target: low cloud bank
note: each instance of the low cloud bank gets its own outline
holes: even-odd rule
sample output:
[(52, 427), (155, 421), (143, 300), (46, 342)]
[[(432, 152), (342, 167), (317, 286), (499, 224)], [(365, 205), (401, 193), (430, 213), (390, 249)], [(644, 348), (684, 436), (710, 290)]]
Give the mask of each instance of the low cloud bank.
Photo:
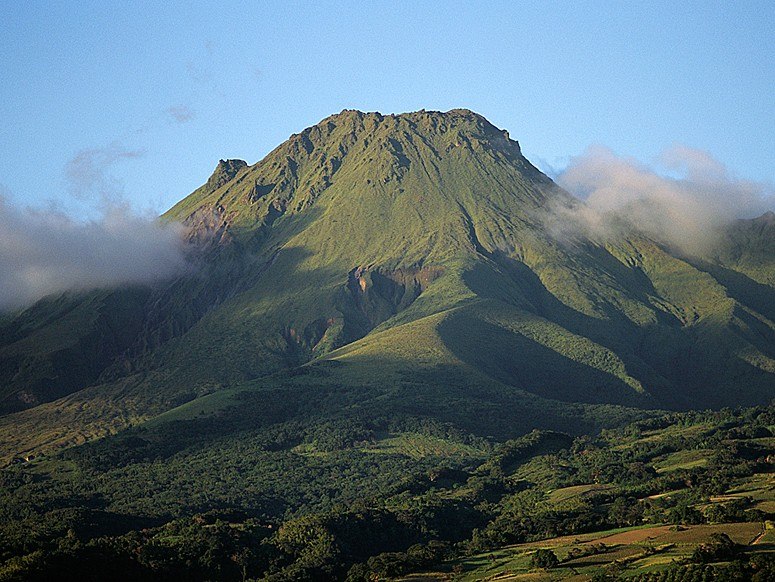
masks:
[(132, 284), (149, 284), (171, 277), (184, 271), (187, 265), (184, 250), (183, 226), (175, 224), (162, 224), (153, 217), (136, 212), (125, 200), (121, 182), (112, 175), (111, 170), (115, 165), (142, 157), (143, 150), (130, 150), (116, 142), (105, 147), (81, 150), (67, 163), (64, 172), (70, 195), (88, 208), (95, 218), (87, 221), (77, 220), (55, 207), (42, 209), (21, 207), (11, 203), (0, 190), (0, 310), (23, 308), (50, 294)]
[(575, 230), (600, 238), (615, 236), (633, 229), (686, 253), (700, 255), (711, 251), (721, 229), (735, 219), (756, 217), (775, 206), (775, 191), (772, 185), (737, 179), (729, 174), (726, 168), (708, 153), (683, 146), (677, 146), (665, 151), (660, 157), (657, 168), (646, 166), (632, 159), (621, 157), (604, 147), (589, 148), (583, 155), (572, 159), (569, 165), (557, 178), (558, 184), (585, 202), (580, 208), (558, 208), (556, 223), (551, 226), (560, 235)]
[(4, 310), (24, 307), (47, 295), (72, 290), (82, 290), (130, 284), (146, 284), (173, 276), (186, 268), (183, 245), (182, 228), (178, 225), (162, 225), (157, 222), (135, 214), (127, 206), (119, 206), (108, 209), (100, 219), (88, 222), (78, 222), (58, 211), (16, 208), (0, 195), (0, 309)]

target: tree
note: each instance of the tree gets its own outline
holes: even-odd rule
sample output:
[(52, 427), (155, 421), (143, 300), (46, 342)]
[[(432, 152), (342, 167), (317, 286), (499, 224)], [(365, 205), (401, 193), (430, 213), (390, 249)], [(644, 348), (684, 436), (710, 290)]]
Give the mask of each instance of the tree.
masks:
[(740, 552), (741, 546), (733, 541), (726, 533), (713, 533), (710, 537), (710, 541), (697, 547), (693, 553), (691, 558), (693, 562), (702, 563), (707, 563), (734, 559)]
[(544, 569), (550, 569), (559, 565), (559, 560), (556, 555), (552, 550), (542, 548), (533, 553), (531, 560), (531, 566)]

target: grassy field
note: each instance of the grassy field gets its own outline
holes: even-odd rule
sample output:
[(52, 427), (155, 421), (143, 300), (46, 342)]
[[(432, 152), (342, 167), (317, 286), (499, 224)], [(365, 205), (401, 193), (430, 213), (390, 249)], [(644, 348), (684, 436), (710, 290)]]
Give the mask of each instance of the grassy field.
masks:
[(384, 438), (377, 441), (375, 446), (364, 449), (364, 452), (379, 454), (401, 454), (415, 459), (419, 459), (429, 456), (448, 458), (452, 457), (467, 458), (483, 458), (484, 453), (475, 447), (435, 437), (414, 433), (406, 433), (398, 435), (388, 435)]
[(596, 492), (606, 491), (614, 488), (610, 485), (600, 484), (587, 484), (568, 487), (563, 488), (552, 491), (548, 496), (548, 502), (557, 507), (573, 506)]
[(663, 459), (659, 460), (655, 465), (657, 472), (660, 473), (674, 471), (680, 469), (689, 469), (706, 465), (710, 451), (702, 449), (696, 450), (681, 451), (668, 455)]
[(775, 475), (771, 474), (759, 474), (749, 478), (739, 485), (727, 491), (726, 495), (712, 498), (711, 501), (715, 501), (722, 502), (728, 500), (749, 497), (754, 500), (756, 508), (769, 513), (775, 513)]
[[(663, 488), (627, 501), (642, 507), (687, 505), (698, 516), (703, 515), (705, 523), (686, 521), (665, 522), (648, 518), (633, 526), (582, 534), (551, 537), (536, 541), (506, 545), (447, 560), (430, 571), (416, 573), (396, 579), (404, 581), (453, 580), (462, 582), (515, 580), (536, 581), (562, 580), (587, 581), (603, 572), (616, 572), (610, 579), (625, 580), (641, 574), (661, 572), (694, 564), (691, 557), (699, 547), (714, 543), (714, 535), (725, 534), (748, 556), (756, 554), (775, 554), (775, 524), (771, 520), (775, 505), (775, 473), (762, 472), (731, 480), (714, 494), (698, 496), (692, 484), (683, 476), (705, 472), (713, 475), (718, 451), (713, 446), (699, 447), (713, 430), (712, 423), (695, 422), (685, 427), (677, 423), (651, 430), (642, 430), (623, 438), (610, 433), (611, 450), (622, 451), (622, 455), (650, 448), (657, 453), (647, 461)], [(619, 486), (609, 482), (590, 482), (554, 488), (549, 485), (568, 469), (559, 458), (548, 464), (543, 457), (536, 457), (521, 464), (510, 477), (513, 483), (533, 483), (538, 493), (527, 501), (534, 511), (581, 511), (589, 507), (610, 507), (612, 498), (618, 494)], [(535, 567), (532, 556), (539, 549), (551, 550), (560, 562), (556, 567), (546, 570)], [(759, 448), (760, 454), (773, 449), (773, 438), (767, 437), (740, 441)], [(752, 510), (751, 517), (730, 518), (730, 511), (737, 506)], [(693, 443), (676, 451), (671, 443)]]
[[(351, 582), (389, 579), (416, 573), (407, 579), (507, 580), (589, 580), (602, 570), (618, 569), (621, 580), (646, 572), (673, 576), (702, 543), (720, 543), (715, 534), (729, 535), (728, 554), (697, 552), (690, 574), (716, 575), (712, 560), (740, 556), (732, 566), (750, 577), (765, 553), (775, 553), (774, 507), (775, 489), (771, 430), (775, 413), (771, 408), (678, 413), (647, 417), (621, 427), (575, 438), (562, 432), (534, 431), (499, 444), (463, 429), (465, 418), (450, 424), (419, 415), (437, 395), (417, 375), (397, 396), (379, 385), (355, 387), (339, 384), (346, 363), (326, 361), (190, 401), (130, 432), (57, 454), (16, 462), (0, 472), (0, 579), (11, 572), (54, 579), (59, 563), (95, 572), (115, 563), (130, 564), (149, 581), (173, 571), (208, 580), (244, 579), (232, 558), (242, 549), (262, 548), (249, 562), (250, 577), (292, 580), (344, 579), (351, 573)], [(511, 413), (505, 401), (492, 403), (489, 432), (509, 423)], [(446, 395), (466, 396), (459, 370), (445, 372)], [(547, 571), (536, 569), (533, 558), (538, 549), (550, 550), (559, 564)], [(488, 385), (480, 384), (478, 397), (485, 397)]]

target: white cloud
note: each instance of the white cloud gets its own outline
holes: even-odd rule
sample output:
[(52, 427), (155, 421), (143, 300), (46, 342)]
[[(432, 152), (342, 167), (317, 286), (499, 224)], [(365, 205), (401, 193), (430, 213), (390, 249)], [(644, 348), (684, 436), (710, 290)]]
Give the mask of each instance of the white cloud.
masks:
[(139, 214), (124, 200), (122, 185), (109, 171), (116, 163), (144, 156), (143, 150), (131, 150), (115, 143), (106, 147), (80, 150), (66, 165), (65, 174), (70, 194), (91, 208), (92, 221), (75, 220), (54, 203), (44, 210), (13, 205), (0, 191), (0, 310), (25, 307), (47, 295), (72, 290), (83, 290), (132, 284), (148, 284), (182, 273), (187, 267), (184, 250), (183, 226), (175, 224), (162, 224), (152, 217)]
[(556, 180), (561, 186), (585, 202), (585, 206), (570, 213), (565, 209), (558, 225), (573, 217), (575, 226), (599, 237), (609, 236), (624, 229), (636, 229), (653, 238), (687, 253), (700, 254), (710, 251), (720, 229), (736, 218), (754, 217), (773, 207), (775, 200), (772, 185), (737, 179), (730, 175), (725, 167), (706, 152), (682, 146), (676, 146), (663, 152), (659, 159), (663, 173), (629, 158), (620, 157), (605, 147), (591, 147), (580, 157), (575, 157)]
[(81, 223), (56, 210), (37, 210), (13, 207), (4, 197), (0, 196), (0, 309), (24, 307), (47, 295), (68, 290), (82, 290), (128, 284), (147, 284), (181, 273), (186, 267), (183, 249), (182, 227), (178, 225), (165, 225), (134, 214), (125, 206), (112, 207), (98, 220)]

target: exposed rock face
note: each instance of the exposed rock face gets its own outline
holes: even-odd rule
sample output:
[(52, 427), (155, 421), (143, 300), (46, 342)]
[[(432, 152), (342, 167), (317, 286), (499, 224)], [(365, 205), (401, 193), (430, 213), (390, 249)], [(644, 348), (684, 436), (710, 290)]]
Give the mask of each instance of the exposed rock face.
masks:
[(409, 307), (432, 282), (443, 275), (443, 267), (404, 268), (389, 270), (380, 267), (372, 269), (359, 267), (350, 271), (348, 275), (347, 292), (342, 310), (346, 312), (345, 321), (345, 332), (348, 342), (361, 337), (386, 320)]
[(206, 185), (210, 190), (214, 191), (233, 179), (241, 169), (247, 167), (247, 162), (237, 159), (230, 159), (228, 160), (220, 160), (213, 173), (208, 180)]

